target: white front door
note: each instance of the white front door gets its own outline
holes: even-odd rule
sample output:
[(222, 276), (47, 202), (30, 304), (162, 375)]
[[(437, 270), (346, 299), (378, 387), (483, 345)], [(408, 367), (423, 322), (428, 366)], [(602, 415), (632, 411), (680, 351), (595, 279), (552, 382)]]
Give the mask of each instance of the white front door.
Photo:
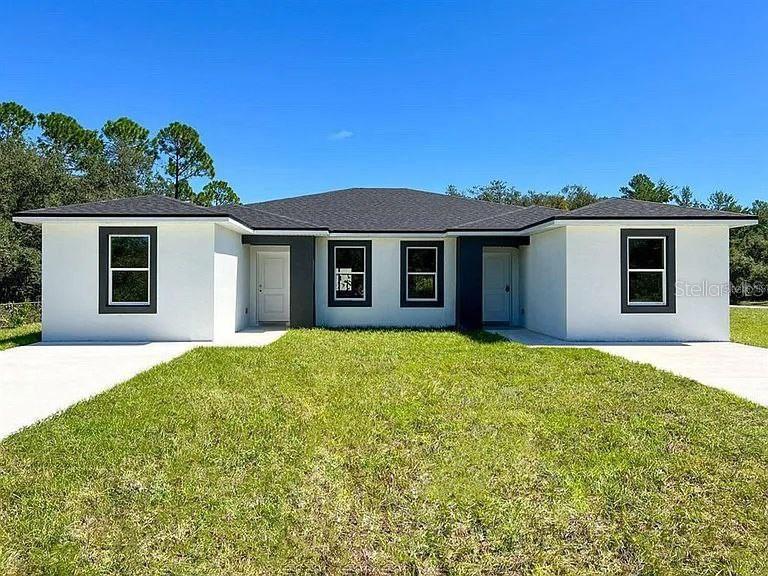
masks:
[(511, 308), (511, 293), (512, 285), (511, 264), (512, 256), (509, 251), (483, 251), (483, 293), (482, 310), (483, 322), (500, 323), (512, 323)]
[(290, 255), (288, 251), (277, 252), (259, 251), (256, 258), (257, 264), (257, 322), (288, 322), (290, 317), (290, 268), (289, 261)]

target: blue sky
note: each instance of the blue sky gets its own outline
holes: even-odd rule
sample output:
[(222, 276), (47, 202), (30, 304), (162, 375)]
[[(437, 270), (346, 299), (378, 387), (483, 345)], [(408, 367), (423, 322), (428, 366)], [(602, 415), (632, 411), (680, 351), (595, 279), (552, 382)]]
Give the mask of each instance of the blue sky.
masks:
[(583, 183), (600, 195), (611, 195), (638, 170), (679, 185), (689, 184), (700, 197), (724, 188), (746, 203), (768, 196), (768, 11), (766, 3), (700, 2), (359, 2), (249, 2), (77, 3), (5, 3), (1, 10), (4, 40), (0, 79), (0, 100), (16, 100), (36, 112), (59, 111), (73, 115), (87, 127), (98, 128), (105, 120), (127, 115), (154, 131), (175, 119), (196, 127), (214, 159), (218, 177), (228, 180), (245, 202), (354, 186), (402, 186), (441, 191), (450, 183), (463, 187), (501, 178), (521, 189), (556, 190), (568, 183)]

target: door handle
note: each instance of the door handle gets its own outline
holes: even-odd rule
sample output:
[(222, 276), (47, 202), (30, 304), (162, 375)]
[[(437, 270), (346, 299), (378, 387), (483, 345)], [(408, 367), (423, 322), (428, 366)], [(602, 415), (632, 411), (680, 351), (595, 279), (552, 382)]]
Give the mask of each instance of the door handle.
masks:
[(510, 291), (510, 286), (507, 284), (505, 288), (505, 292), (509, 293)]

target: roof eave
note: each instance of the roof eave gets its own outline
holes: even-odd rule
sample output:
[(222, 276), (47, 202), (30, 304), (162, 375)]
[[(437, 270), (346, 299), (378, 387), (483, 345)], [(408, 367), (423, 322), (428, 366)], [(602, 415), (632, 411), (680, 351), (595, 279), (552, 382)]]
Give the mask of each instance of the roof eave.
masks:
[(682, 217), (676, 216), (620, 217), (588, 216), (576, 218), (567, 216), (549, 218), (543, 221), (531, 225), (523, 229), (527, 233), (533, 233), (555, 228), (566, 226), (626, 225), (643, 227), (666, 226), (671, 224), (693, 226), (726, 226), (730, 228), (746, 227), (758, 224), (758, 219), (753, 217), (725, 216), (694, 216)]
[(207, 215), (127, 215), (105, 214), (93, 215), (71, 214), (59, 214), (29, 215), (19, 214), (12, 217), (13, 222), (35, 225), (53, 222), (66, 223), (89, 223), (93, 221), (115, 223), (158, 221), (167, 222), (210, 222), (220, 224), (240, 233), (250, 233), (252, 229), (240, 220), (231, 216)]
[(307, 236), (322, 237), (329, 236), (329, 231), (325, 229), (311, 229), (289, 228), (273, 228), (269, 229), (265, 228), (255, 228), (246, 233), (247, 235), (254, 236)]

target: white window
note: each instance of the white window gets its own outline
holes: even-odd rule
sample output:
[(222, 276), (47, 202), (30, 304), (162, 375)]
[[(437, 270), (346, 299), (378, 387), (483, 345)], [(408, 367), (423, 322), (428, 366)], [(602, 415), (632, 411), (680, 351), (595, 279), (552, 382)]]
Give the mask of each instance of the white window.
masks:
[(656, 237), (648, 236), (628, 236), (626, 245), (627, 279), (627, 303), (632, 306), (665, 306), (667, 302), (667, 277), (666, 246), (667, 238), (663, 236)]
[(339, 301), (365, 301), (367, 288), (366, 283), (366, 246), (334, 246), (334, 300)]
[(151, 239), (149, 235), (143, 234), (109, 234), (108, 273), (109, 305), (145, 306), (150, 304), (150, 247)]
[(438, 247), (406, 247), (406, 301), (436, 301), (438, 297), (437, 292), (438, 272), (437, 268), (438, 262)]

